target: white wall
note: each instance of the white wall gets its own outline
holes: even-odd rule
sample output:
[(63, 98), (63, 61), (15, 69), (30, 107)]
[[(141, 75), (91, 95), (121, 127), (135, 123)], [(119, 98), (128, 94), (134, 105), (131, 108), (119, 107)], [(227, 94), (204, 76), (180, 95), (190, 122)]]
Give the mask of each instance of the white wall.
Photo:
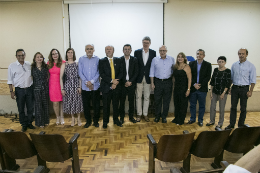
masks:
[(227, 57), (227, 67), (230, 68), (233, 62), (238, 61), (238, 57), (237, 52), (239, 48), (244, 47), (249, 50), (248, 60), (255, 64), (257, 71), (257, 76), (260, 76), (260, 67), (259, 69), (260, 61), (259, 55), (260, 41), (260, 3), (247, 3), (223, 2), (201, 1), (186, 1), (168, 0), (168, 2), (165, 6), (165, 44), (168, 48), (168, 54), (176, 57), (179, 52), (184, 52), (187, 56), (191, 56), (195, 57), (196, 50), (200, 48), (204, 49), (206, 52), (205, 60), (216, 64), (217, 58), (222, 55)]

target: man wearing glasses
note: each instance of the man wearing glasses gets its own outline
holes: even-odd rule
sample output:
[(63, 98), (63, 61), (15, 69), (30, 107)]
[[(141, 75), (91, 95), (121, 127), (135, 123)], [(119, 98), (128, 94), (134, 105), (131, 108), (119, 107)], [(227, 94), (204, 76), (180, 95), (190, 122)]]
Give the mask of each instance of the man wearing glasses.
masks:
[[(31, 65), (28, 61), (24, 61), (26, 55), (24, 50), (23, 49), (19, 49), (16, 51), (16, 55), (17, 61), (9, 65), (8, 70), (8, 80), (7, 84), (9, 85), (11, 97), (12, 99), (16, 99), (18, 109), (19, 113), (19, 119), (20, 123), (22, 126), (22, 131), (24, 132), (28, 129), (26, 128), (34, 129), (36, 128), (32, 125), (33, 117), (34, 106), (33, 99), (33, 88), (32, 86), (33, 82), (31, 76)], [(25, 105), (27, 109), (27, 117), (25, 114)], [(15, 87), (15, 91), (13, 90), (13, 86)]]
[[(149, 104), (150, 92), (151, 90), (150, 85), (151, 83), (149, 75), (150, 71), (151, 63), (154, 57), (156, 57), (156, 53), (154, 50), (150, 49), (149, 48), (151, 44), (151, 40), (150, 37), (146, 36), (147, 37), (144, 37), (142, 41), (143, 47), (142, 49), (139, 49), (134, 52), (134, 57), (136, 57), (138, 61), (138, 66), (139, 70), (136, 82), (137, 82), (136, 100), (137, 112), (137, 117), (136, 122), (140, 122), (142, 113), (144, 116), (145, 122), (149, 122), (149, 118), (147, 117), (148, 113)], [(142, 105), (142, 96), (144, 90), (144, 102)], [(142, 107), (143, 104), (143, 109)]]
[[(152, 60), (151, 68), (150, 69), (151, 89), (154, 90), (155, 108), (155, 116), (154, 122), (159, 122), (161, 116), (162, 118), (162, 123), (167, 123), (166, 117), (167, 117), (169, 109), (170, 99), (171, 101), (173, 83), (172, 80), (172, 75), (173, 71), (172, 67), (174, 66), (175, 62), (173, 57), (167, 55), (167, 47), (163, 45), (159, 48), (159, 50), (160, 56), (156, 57)], [(162, 101), (163, 103), (163, 112), (161, 112), (162, 106)]]

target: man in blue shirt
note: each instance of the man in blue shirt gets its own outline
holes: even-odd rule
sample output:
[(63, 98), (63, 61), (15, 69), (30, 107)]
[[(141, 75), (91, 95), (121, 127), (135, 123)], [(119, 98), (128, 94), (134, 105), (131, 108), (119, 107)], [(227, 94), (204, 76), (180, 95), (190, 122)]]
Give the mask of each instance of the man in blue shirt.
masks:
[[(167, 117), (169, 109), (170, 99), (171, 101), (173, 83), (172, 80), (173, 65), (175, 64), (174, 58), (172, 57), (167, 55), (167, 47), (163, 45), (159, 49), (160, 56), (155, 57), (152, 61), (150, 70), (150, 74), (149, 76), (151, 80), (151, 89), (154, 90), (155, 108), (155, 112), (156, 116), (154, 120), (154, 122), (159, 122), (161, 116), (162, 118), (162, 123), (167, 123), (166, 117)], [(162, 103), (163, 101), (163, 111), (161, 114)]]
[[(240, 98), (240, 109), (241, 111), (238, 123), (238, 127), (243, 127), (246, 116), (247, 99), (252, 96), (252, 94), (256, 81), (256, 69), (254, 65), (250, 62), (247, 59), (248, 54), (248, 50), (244, 48), (240, 48), (238, 52), (239, 60), (232, 65), (231, 70), (231, 78), (233, 85), (230, 92), (228, 93), (231, 93), (231, 105), (230, 120), (230, 124), (224, 129), (230, 129), (234, 128), (236, 122), (237, 114), (237, 105)], [(250, 90), (249, 89), (249, 85), (251, 85)]]
[(208, 91), (208, 83), (211, 77), (212, 68), (210, 63), (204, 60), (205, 56), (205, 51), (201, 49), (199, 49), (196, 53), (197, 60), (195, 61), (190, 62), (189, 65), (191, 69), (192, 77), (191, 89), (190, 98), (190, 109), (191, 117), (188, 123), (189, 124), (196, 122), (196, 108), (197, 100), (199, 103), (199, 109), (198, 124), (199, 126), (203, 126), (203, 118), (205, 111), (206, 96)]
[(78, 72), (80, 77), (82, 81), (82, 98), (83, 102), (84, 114), (86, 119), (86, 123), (83, 127), (87, 128), (92, 124), (92, 120), (90, 110), (91, 108), (90, 103), (92, 100), (92, 104), (94, 109), (94, 115), (93, 119), (95, 127), (99, 127), (99, 123), (98, 123), (100, 115), (100, 93), (99, 89), (100, 85), (99, 78), (99, 57), (93, 55), (94, 51), (95, 51), (94, 46), (93, 44), (89, 44), (85, 46), (85, 49), (86, 55), (80, 57), (78, 64)]

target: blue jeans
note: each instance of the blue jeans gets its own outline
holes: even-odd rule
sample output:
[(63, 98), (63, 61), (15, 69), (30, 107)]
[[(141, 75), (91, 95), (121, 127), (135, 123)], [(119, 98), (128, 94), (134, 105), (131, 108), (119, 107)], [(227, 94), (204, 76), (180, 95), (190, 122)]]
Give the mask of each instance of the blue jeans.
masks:
[(196, 119), (196, 106), (198, 100), (199, 103), (199, 111), (198, 122), (203, 122), (203, 118), (205, 111), (205, 104), (207, 92), (202, 92), (197, 90), (197, 91), (191, 93), (190, 96), (190, 110), (191, 116), (190, 121), (194, 121), (195, 123)]
[[(27, 126), (31, 124), (33, 120), (34, 103), (33, 100), (33, 88), (31, 85), (30, 87), (25, 89), (23, 88), (16, 87), (15, 90), (16, 100), (19, 113), (19, 120), (21, 125), (23, 126)], [(27, 117), (24, 110), (26, 104), (27, 112)]]

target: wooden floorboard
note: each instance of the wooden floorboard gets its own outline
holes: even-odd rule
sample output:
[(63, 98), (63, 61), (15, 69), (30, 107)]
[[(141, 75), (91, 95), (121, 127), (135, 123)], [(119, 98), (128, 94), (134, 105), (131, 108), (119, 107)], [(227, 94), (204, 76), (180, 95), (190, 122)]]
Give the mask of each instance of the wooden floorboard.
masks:
[[(99, 121), (100, 127), (96, 129), (93, 125), (87, 129), (78, 126), (70, 127), (70, 117), (65, 118), (66, 122), (64, 126), (55, 124), (56, 119), (51, 119), (50, 125), (43, 129), (38, 127), (34, 130), (28, 129), (26, 134), (33, 133), (39, 133), (40, 131), (44, 131), (48, 134), (62, 134), (68, 142), (75, 132), (81, 134), (78, 140), (79, 150), (80, 165), (83, 173), (147, 173), (148, 169), (148, 145), (147, 134), (152, 134), (157, 142), (163, 134), (182, 134), (183, 130), (187, 130), (190, 132), (196, 132), (195, 138), (200, 132), (208, 130), (214, 130), (215, 126), (209, 127), (205, 126), (208, 121), (209, 123), (209, 113), (206, 113), (204, 117), (204, 126), (200, 127), (195, 123), (191, 125), (184, 125), (178, 126), (172, 123), (173, 114), (169, 114), (167, 119), (168, 123), (164, 124), (160, 123), (154, 123), (152, 117), (150, 118), (151, 122), (148, 123), (143, 121), (139, 123), (134, 124), (128, 121), (127, 114), (126, 116), (124, 125), (122, 128), (113, 125), (113, 120), (111, 115), (110, 122), (106, 131), (102, 127), (102, 120)], [(48, 162), (47, 165), (51, 173), (68, 173), (72, 172), (71, 167), (71, 161), (68, 160), (63, 163), (54, 163)], [(196, 171), (208, 169), (212, 169), (210, 165), (213, 159), (203, 159), (193, 156), (192, 155), (191, 164), (191, 170)], [(0, 116), (0, 131), (11, 128), (20, 132), (21, 128), (19, 122), (13, 122), (8, 118)], [(173, 163), (167, 163), (156, 160), (156, 173), (169, 173), (170, 168), (175, 167), (180, 167), (183, 162)], [(17, 161), (23, 171), (33, 171), (37, 166), (37, 161), (36, 156), (31, 158)], [(260, 112), (247, 112), (246, 124), (253, 126), (260, 126)], [(243, 155), (226, 152), (224, 154), (224, 159), (231, 163), (235, 162)], [(228, 111), (225, 115), (224, 128), (229, 124), (229, 115)], [(189, 120), (190, 115), (187, 115), (186, 122)], [(85, 121), (82, 117), (82, 121), (85, 122)]]

